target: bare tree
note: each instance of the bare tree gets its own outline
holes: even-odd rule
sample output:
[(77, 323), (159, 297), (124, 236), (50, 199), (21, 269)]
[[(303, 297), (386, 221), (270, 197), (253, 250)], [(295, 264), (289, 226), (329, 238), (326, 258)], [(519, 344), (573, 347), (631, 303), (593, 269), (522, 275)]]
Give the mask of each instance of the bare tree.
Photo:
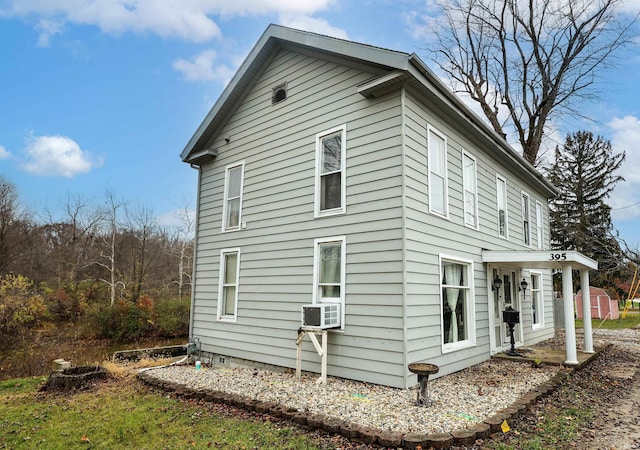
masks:
[(26, 218), (25, 213), (19, 208), (17, 194), (14, 185), (0, 175), (0, 275), (6, 273), (11, 266), (12, 261), (18, 256), (19, 252), (18, 238), (22, 233), (19, 232), (20, 223)]
[(108, 285), (110, 296), (110, 305), (113, 306), (116, 298), (116, 289), (120, 284), (124, 289), (124, 281), (116, 279), (118, 274), (116, 263), (117, 255), (116, 242), (118, 235), (119, 228), (118, 215), (118, 210), (125, 204), (117, 200), (115, 194), (111, 190), (107, 190), (105, 194), (105, 206), (104, 218), (106, 225), (106, 229), (104, 229), (101, 238), (102, 244), (107, 251), (100, 251), (100, 255), (101, 260), (95, 262), (96, 264), (106, 270), (108, 274), (108, 279), (102, 278), (99, 280)]
[(188, 201), (179, 212), (179, 216), (180, 224), (174, 227), (173, 230), (166, 232), (168, 236), (168, 254), (178, 260), (176, 279), (169, 283), (177, 285), (179, 299), (183, 297), (185, 286), (191, 286), (191, 275), (192, 269), (191, 264), (193, 256), (193, 243), (195, 227), (195, 217)]
[(477, 102), (494, 130), (505, 137), (508, 126), (514, 129), (523, 150), (523, 155), (531, 164), (537, 164), (545, 127), (554, 117), (569, 113), (582, 116), (577, 107), (581, 100), (590, 99), (597, 95), (594, 84), (599, 70), (611, 66), (616, 51), (631, 41), (631, 26), (636, 22), (637, 16), (625, 20), (621, 14), (623, 0), (453, 0), (442, 2), (446, 19), (440, 23), (433, 53), (437, 64), (453, 81), (458, 92), (464, 92)]
[(62, 205), (64, 212), (64, 220), (56, 220), (53, 213), (48, 212), (48, 223), (46, 227), (49, 243), (58, 255), (58, 287), (65, 286), (70, 289), (73, 295), (76, 291), (78, 282), (81, 281), (81, 272), (91, 266), (93, 256), (92, 252), (102, 215), (100, 210), (91, 206), (82, 196), (75, 196), (69, 195)]
[(131, 301), (137, 302), (142, 292), (144, 282), (155, 255), (150, 255), (151, 250), (156, 250), (156, 246), (150, 246), (150, 241), (157, 236), (157, 224), (152, 209), (146, 205), (141, 205), (134, 209), (127, 209), (126, 213), (128, 220), (128, 235), (130, 242), (131, 260), (130, 258), (131, 280)]

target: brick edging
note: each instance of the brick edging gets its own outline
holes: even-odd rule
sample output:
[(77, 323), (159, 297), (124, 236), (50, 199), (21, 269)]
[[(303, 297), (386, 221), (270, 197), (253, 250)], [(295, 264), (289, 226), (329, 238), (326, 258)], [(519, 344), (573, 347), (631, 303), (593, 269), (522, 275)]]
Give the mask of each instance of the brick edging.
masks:
[(449, 449), (453, 446), (472, 445), (477, 439), (488, 439), (492, 433), (500, 432), (504, 421), (514, 421), (532, 409), (533, 405), (556, 390), (570, 376), (559, 370), (551, 379), (519, 397), (512, 405), (499, 411), (480, 422), (466, 428), (444, 433), (434, 433), (428, 434), (385, 431), (318, 414), (311, 414), (286, 407), (275, 402), (267, 402), (210, 389), (192, 389), (180, 384), (168, 381), (160, 380), (150, 375), (148, 371), (142, 371), (137, 376), (143, 383), (188, 399), (200, 399), (208, 402), (225, 404), (291, 421), (308, 428), (319, 429), (332, 434), (339, 434), (351, 440), (384, 447), (413, 449), (422, 448)]

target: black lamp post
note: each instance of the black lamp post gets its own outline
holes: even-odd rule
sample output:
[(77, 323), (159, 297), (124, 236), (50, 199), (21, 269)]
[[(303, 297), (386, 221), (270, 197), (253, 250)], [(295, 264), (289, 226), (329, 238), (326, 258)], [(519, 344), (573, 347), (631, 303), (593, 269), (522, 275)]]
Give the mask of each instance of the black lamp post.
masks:
[(519, 323), (519, 311), (515, 310), (509, 305), (503, 312), (503, 322), (509, 326), (510, 340), (511, 347), (509, 351), (505, 352), (506, 355), (511, 356), (520, 356), (520, 354), (515, 351), (515, 347), (514, 330), (515, 325)]

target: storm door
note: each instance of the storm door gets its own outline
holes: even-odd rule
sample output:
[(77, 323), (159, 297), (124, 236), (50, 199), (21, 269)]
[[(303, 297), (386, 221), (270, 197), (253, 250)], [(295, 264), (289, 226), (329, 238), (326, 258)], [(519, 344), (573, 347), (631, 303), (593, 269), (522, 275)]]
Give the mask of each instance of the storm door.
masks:
[[(493, 312), (493, 326), (494, 340), (496, 347), (496, 351), (501, 351), (510, 348), (510, 338), (508, 325), (503, 322), (502, 311), (509, 306), (516, 310), (521, 311), (520, 298), (517, 283), (516, 272), (509, 269), (494, 269), (492, 274)], [(520, 344), (520, 323), (514, 327), (514, 335), (516, 344)]]

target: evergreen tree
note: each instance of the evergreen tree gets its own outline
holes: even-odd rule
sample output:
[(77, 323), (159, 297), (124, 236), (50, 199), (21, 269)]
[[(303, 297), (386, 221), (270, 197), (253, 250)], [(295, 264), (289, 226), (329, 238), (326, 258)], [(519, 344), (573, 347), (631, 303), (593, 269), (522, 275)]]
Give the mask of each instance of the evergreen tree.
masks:
[(591, 132), (580, 131), (568, 136), (563, 147), (557, 146), (555, 152), (555, 162), (548, 170), (549, 179), (561, 192), (550, 204), (551, 245), (553, 249), (576, 250), (597, 261), (599, 265), (598, 271), (591, 278), (591, 284), (600, 287), (607, 287), (612, 284), (614, 277), (623, 264), (623, 251), (614, 235), (610, 212), (611, 208), (607, 201), (616, 184), (624, 178), (615, 174), (625, 159), (625, 153), (614, 154), (610, 143), (599, 136), (595, 138)]

